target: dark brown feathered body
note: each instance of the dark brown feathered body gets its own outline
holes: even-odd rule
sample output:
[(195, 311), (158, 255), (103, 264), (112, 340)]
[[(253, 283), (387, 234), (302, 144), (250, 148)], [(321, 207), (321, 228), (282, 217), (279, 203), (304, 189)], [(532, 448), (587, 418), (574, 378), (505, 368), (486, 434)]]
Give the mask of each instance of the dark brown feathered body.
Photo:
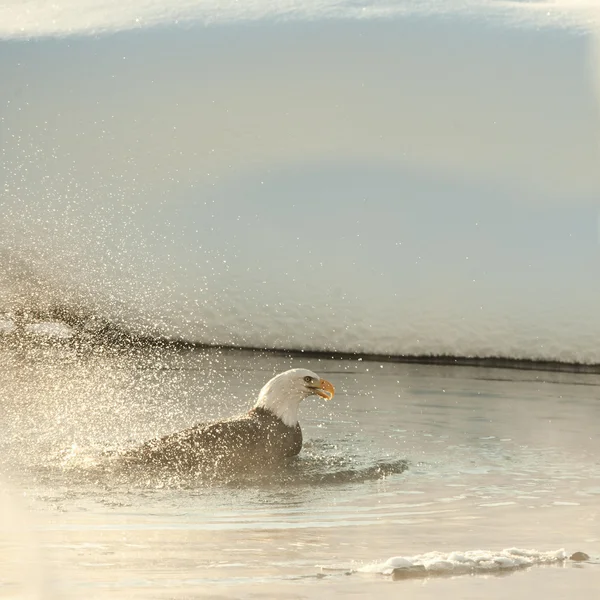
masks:
[(225, 467), (238, 468), (246, 466), (260, 466), (279, 462), (285, 458), (297, 455), (302, 447), (302, 433), (299, 423), (294, 427), (289, 426), (267, 409), (255, 407), (243, 416), (210, 423), (198, 424), (188, 429), (157, 439), (148, 441), (139, 447), (123, 454), (121, 458), (127, 463), (159, 468), (167, 467), (179, 471), (192, 471), (198, 469), (216, 467), (221, 468)]

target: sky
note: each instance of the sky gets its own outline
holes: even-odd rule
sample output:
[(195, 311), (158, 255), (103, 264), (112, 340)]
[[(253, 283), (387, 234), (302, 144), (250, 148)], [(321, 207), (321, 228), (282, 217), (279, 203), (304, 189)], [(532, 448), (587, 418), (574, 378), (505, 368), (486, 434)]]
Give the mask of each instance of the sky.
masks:
[(380, 19), (411, 15), (462, 15), (497, 18), (515, 24), (567, 27), (587, 29), (600, 25), (599, 7), (595, 0), (367, 0), (360, 2), (353, 0), (248, 0), (242, 3), (235, 0), (173, 0), (169, 2), (157, 0), (135, 0), (128, 2), (117, 0), (65, 0), (50, 3), (43, 0), (5, 0), (0, 8), (0, 34), (7, 38), (39, 36), (84, 34), (141, 29), (161, 25), (203, 23), (208, 24), (269, 20)]

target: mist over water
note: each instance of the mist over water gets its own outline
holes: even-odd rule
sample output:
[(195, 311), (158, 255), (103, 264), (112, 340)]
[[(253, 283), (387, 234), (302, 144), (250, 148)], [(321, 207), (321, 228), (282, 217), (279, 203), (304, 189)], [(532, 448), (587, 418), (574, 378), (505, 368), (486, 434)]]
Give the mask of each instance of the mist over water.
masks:
[[(197, 11), (215, 9), (190, 3), (171, 8), (189, 15), (175, 29), (149, 26), (170, 21), (155, 3), (117, 9), (108, 3), (86, 14), (89, 4), (45, 20), (45, 5), (32, 5), (26, 19), (16, 4), (7, 4), (1, 65), (7, 83), (2, 92), (3, 219), (0, 223), (0, 302), (7, 319), (83, 323), (92, 331), (114, 328), (138, 335), (208, 344), (399, 355), (446, 355), (598, 363), (598, 296), (598, 108), (592, 59), (595, 11), (583, 2), (571, 11), (566, 3), (463, 3), (450, 15), (444, 3), (409, 3), (364, 5), (367, 18), (356, 19), (356, 6), (317, 4), (294, 8), (281, 23), (268, 20), (269, 8), (253, 3), (258, 22), (245, 13), (208, 26)], [(129, 34), (131, 9), (141, 20)], [(122, 15), (115, 22), (102, 24), (103, 15)], [(114, 35), (89, 36), (90, 31), (117, 31)]]

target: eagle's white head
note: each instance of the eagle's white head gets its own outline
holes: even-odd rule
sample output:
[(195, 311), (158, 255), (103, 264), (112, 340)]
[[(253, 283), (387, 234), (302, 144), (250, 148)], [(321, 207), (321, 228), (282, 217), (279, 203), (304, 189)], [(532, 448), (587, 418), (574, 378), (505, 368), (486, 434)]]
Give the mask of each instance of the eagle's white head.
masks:
[(295, 427), (298, 422), (298, 411), (300, 402), (309, 396), (317, 395), (329, 401), (334, 395), (335, 391), (333, 385), (310, 370), (304, 369), (292, 369), (274, 376), (261, 390), (255, 407), (260, 407), (270, 411), (278, 417), (288, 426)]

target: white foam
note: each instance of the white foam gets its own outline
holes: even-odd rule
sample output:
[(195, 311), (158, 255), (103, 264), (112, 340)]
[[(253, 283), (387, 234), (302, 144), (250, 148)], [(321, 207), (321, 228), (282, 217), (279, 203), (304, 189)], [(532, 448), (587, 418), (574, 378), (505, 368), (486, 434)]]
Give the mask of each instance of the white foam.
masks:
[(64, 324), (59, 322), (40, 322), (26, 325), (25, 330), (29, 333), (45, 337), (59, 338), (64, 339), (72, 337), (72, 332), (71, 328)]
[(12, 321), (8, 320), (1, 320), (0, 318), (0, 334), (3, 333), (8, 333), (14, 330), (14, 325)]
[(416, 576), (446, 574), (450, 575), (472, 573), (502, 571), (540, 565), (560, 563), (567, 559), (567, 555), (564, 549), (546, 552), (530, 549), (509, 548), (498, 552), (485, 550), (457, 551), (446, 553), (435, 551), (412, 556), (394, 556), (383, 562), (368, 564), (358, 569), (359, 572), (389, 575), (399, 572), (409, 577), (412, 575)]

